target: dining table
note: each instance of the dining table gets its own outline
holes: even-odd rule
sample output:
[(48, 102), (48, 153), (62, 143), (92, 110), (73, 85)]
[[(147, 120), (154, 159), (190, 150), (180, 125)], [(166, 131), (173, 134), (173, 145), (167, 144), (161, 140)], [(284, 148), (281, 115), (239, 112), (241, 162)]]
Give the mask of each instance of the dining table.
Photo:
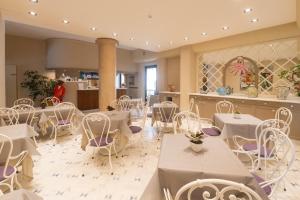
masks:
[[(27, 178), (32, 179), (33, 177), (33, 166), (34, 166), (32, 158), (33, 155), (40, 155), (40, 154), (37, 149), (37, 147), (32, 137), (38, 136), (38, 133), (30, 126), (26, 124), (18, 124), (16, 125), (4, 126), (0, 127), (0, 134), (2, 134), (8, 136), (12, 141), (13, 145), (12, 156), (15, 156), (19, 154), (23, 151), (27, 151), (28, 153), (22, 163), (22, 175), (23, 175)], [(1, 156), (0, 157), (0, 162), (4, 162), (6, 158)], [(3, 155), (8, 155), (6, 154), (0, 154)]]
[[(131, 116), (129, 111), (103, 111), (105, 112), (100, 112), (106, 114), (109, 118), (111, 123), (110, 130), (111, 131), (118, 130), (115, 143), (117, 153), (124, 149), (129, 140), (128, 138), (132, 135), (131, 129), (129, 127), (131, 123)], [(82, 136), (81, 141), (81, 148), (86, 151), (86, 147), (88, 144), (88, 139), (85, 133), (84, 127), (80, 124), (79, 132), (80, 132)], [(100, 133), (101, 135), (101, 131), (97, 131), (99, 132), (94, 132), (94, 136), (97, 137)], [(104, 124), (99, 124), (97, 128), (95, 129), (102, 130), (102, 125)], [(103, 150), (102, 154), (107, 154), (107, 152)]]
[(259, 125), (262, 121), (262, 120), (255, 117), (255, 116), (248, 114), (244, 114), (224, 113), (215, 113), (213, 117), (213, 119), (215, 126), (216, 126), (222, 130), (220, 136), (224, 139), (230, 139), (234, 136), (236, 135), (251, 139), (255, 139), (255, 130), (258, 124)]
[[(268, 197), (257, 183), (255, 178), (221, 138), (211, 137), (207, 137), (203, 140), (202, 149), (200, 152), (195, 152), (191, 149), (189, 140), (182, 134), (178, 134), (174, 135), (164, 135), (162, 140), (161, 149), (158, 165), (156, 170), (144, 191), (140, 199), (143, 200), (163, 199), (163, 189), (167, 188), (174, 197), (178, 190), (183, 186), (198, 179), (222, 179), (242, 183), (254, 190), (261, 196), (263, 200), (268, 200)], [(192, 196), (192, 200), (200, 198), (195, 192), (196, 196)]]

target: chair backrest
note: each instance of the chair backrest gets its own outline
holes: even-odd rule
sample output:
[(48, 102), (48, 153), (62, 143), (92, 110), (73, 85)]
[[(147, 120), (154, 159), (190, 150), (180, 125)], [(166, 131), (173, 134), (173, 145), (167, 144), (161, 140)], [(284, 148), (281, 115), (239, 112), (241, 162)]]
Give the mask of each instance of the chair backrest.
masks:
[(35, 116), (35, 108), (33, 106), (26, 104), (18, 104), (20, 105), (16, 105), (11, 108), (15, 110), (18, 112), (19, 117), (18, 122), (21, 123), (25, 123), (29, 125), (32, 125), (33, 120)]
[(174, 102), (168, 101), (163, 101), (165, 102), (161, 102), (159, 108), (160, 119), (162, 122), (171, 123), (176, 113), (176, 111), (178, 107)]
[(149, 102), (149, 106), (152, 107), (155, 103), (159, 103), (160, 102), (159, 97), (159, 95), (150, 95), (150, 97), (149, 95), (147, 99)]
[(201, 130), (201, 121), (198, 115), (190, 111), (183, 111), (176, 114), (173, 119), (173, 124), (174, 134), (181, 133), (179, 134), (191, 133), (195, 133)]
[(132, 99), (127, 95), (123, 95), (119, 97), (119, 100), (127, 100)]
[(292, 142), (286, 134), (279, 129), (271, 127), (264, 129), (259, 138), (258, 143), (258, 154), (256, 164), (253, 171), (259, 171), (259, 173), (265, 181), (259, 184), (263, 188), (268, 186), (272, 188), (272, 193), (268, 196), (271, 196), (278, 186), (281, 180), (284, 178), (291, 167), (295, 159), (295, 148)]
[(190, 98), (189, 105), (189, 111), (193, 112), (194, 107), (195, 103), (195, 102), (194, 98)]
[(6, 126), (18, 124), (19, 120), (19, 115), (17, 111), (11, 108), (0, 108), (0, 126), (6, 125)]
[(7, 177), (11, 174), (7, 173), (7, 172), (9, 161), (12, 153), (13, 147), (13, 143), (10, 137), (7, 136), (0, 133), (0, 157), (2, 161), (2, 167), (4, 167), (3, 171), (0, 172), (0, 173), (4, 173), (0, 175), (2, 177), (8, 178)]
[(203, 179), (199, 180), (193, 181), (181, 187), (177, 193), (175, 197), (175, 200), (179, 200), (184, 199), (191, 200), (192, 198), (193, 192), (199, 191), (199, 188), (203, 190), (198, 198), (198, 199), (202, 199), (201, 196), (204, 199), (225, 200), (230, 199), (241, 199), (238, 197), (243, 196), (249, 200), (262, 200), (262, 198), (254, 191), (250, 188), (246, 186), (243, 184), (226, 180), (216, 179)]
[(231, 101), (222, 100), (224, 101), (220, 101), (216, 103), (216, 112), (219, 113), (233, 113), (234, 109), (234, 107), (233, 103), (229, 102)]
[(268, 119), (263, 121), (259, 124), (256, 127), (255, 132), (255, 136), (257, 141), (257, 143), (259, 138), (261, 133), (262, 133), (264, 129), (272, 127), (272, 128), (276, 128), (280, 130), (286, 134), (287, 135), (289, 135), (290, 131), (290, 127), (285, 121), (276, 119)]
[(121, 111), (129, 111), (131, 107), (131, 103), (130, 99), (132, 98), (128, 97), (130, 96), (124, 95), (120, 97), (118, 103), (119, 106)]
[(71, 124), (72, 123), (72, 119), (75, 114), (76, 110), (76, 108), (74, 104), (70, 102), (64, 102), (57, 104), (54, 108), (54, 112), (57, 122), (61, 125)]
[[(96, 145), (97, 143), (97, 146), (100, 146), (99, 141), (106, 141), (107, 145), (109, 143), (108, 140), (109, 133), (111, 124), (110, 119), (106, 114), (99, 112), (95, 113), (91, 113), (86, 115), (85, 116), (82, 120), (82, 126), (87, 137), (89, 141), (95, 140), (94, 141)], [(97, 136), (97, 140), (96, 142), (96, 138)]]
[(14, 101), (14, 105), (25, 104), (29, 105), (34, 106), (34, 104), (33, 100), (32, 100), (28, 98), (21, 98), (19, 99), (18, 99)]
[(279, 108), (278, 108), (275, 114), (275, 119), (281, 120), (285, 121), (289, 126), (291, 124), (293, 117), (291, 110), (285, 107), (281, 107)]

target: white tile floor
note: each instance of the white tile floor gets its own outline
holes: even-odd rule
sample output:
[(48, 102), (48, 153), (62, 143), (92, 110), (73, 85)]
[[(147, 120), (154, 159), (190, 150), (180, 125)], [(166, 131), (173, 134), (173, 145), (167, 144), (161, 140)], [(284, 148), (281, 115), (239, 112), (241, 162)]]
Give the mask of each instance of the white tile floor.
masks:
[[(85, 152), (81, 150), (80, 145), (81, 135), (64, 136), (59, 138), (59, 144), (53, 146), (50, 140), (39, 142), (39, 150), (42, 156), (38, 157), (34, 157), (34, 178), (31, 183), (26, 185), (27, 188), (35, 192), (41, 196), (46, 200), (78, 200), (82, 199), (91, 200), (138, 200), (143, 191), (156, 168), (159, 155), (159, 144), (155, 138), (156, 133), (154, 129), (150, 127), (150, 123), (148, 121), (145, 129), (146, 143), (143, 150), (141, 147), (133, 147), (128, 149), (125, 154), (125, 157), (113, 158), (114, 175), (109, 175), (109, 167), (107, 161), (107, 157), (99, 155), (93, 160), (91, 151)], [(286, 180), (287, 192), (280, 191), (277, 199), (284, 200), (300, 200), (300, 141), (295, 141), (297, 148), (297, 158), (292, 169), (288, 174)]]

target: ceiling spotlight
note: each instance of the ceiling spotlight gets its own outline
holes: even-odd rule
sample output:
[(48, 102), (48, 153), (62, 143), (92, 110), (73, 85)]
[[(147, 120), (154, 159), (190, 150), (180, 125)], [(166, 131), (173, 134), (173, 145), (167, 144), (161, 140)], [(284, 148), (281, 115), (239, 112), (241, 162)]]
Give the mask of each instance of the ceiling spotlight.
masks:
[(258, 18), (255, 18), (250, 21), (251, 23), (255, 23), (259, 21)]
[(33, 11), (30, 11), (27, 13), (33, 16), (37, 16), (37, 13)]
[(132, 37), (131, 36), (130, 41), (133, 41), (135, 39)]
[(253, 9), (251, 8), (245, 8), (244, 11), (245, 14), (247, 14), (253, 11)]
[(118, 34), (115, 32), (113, 32), (113, 37), (117, 37)]
[(33, 3), (38, 3), (38, 0), (28, 0)]
[(69, 24), (71, 22), (69, 20), (65, 19), (63, 21), (64, 24)]
[(230, 28), (227, 26), (223, 26), (222, 29), (224, 30), (228, 30)]
[(159, 48), (162, 46), (159, 44), (156, 46)]
[(171, 44), (169, 45), (173, 45), (173, 41), (168, 42)]
[(149, 45), (149, 41), (147, 41), (145, 42), (147, 46)]
[(90, 28), (92, 31), (96, 31), (98, 29), (96, 27), (92, 27)]
[(184, 37), (184, 40), (187, 41), (188, 39), (188, 37)]
[(208, 34), (205, 32), (200, 33), (203, 35), (201, 36), (206, 36)]

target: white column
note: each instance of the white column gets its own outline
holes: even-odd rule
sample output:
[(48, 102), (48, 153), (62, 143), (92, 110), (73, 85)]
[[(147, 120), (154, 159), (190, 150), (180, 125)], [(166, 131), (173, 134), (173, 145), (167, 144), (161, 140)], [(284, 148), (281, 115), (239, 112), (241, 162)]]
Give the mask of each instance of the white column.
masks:
[(296, 20), (298, 27), (299, 29), (300, 27), (300, 0), (296, 0)]
[(181, 48), (180, 53), (180, 106), (181, 110), (188, 110), (189, 108), (189, 93), (197, 91), (196, 90), (196, 68), (195, 63), (196, 59), (195, 54), (192, 49), (191, 46), (186, 46)]
[(157, 60), (157, 87), (158, 91), (166, 91), (167, 89), (167, 73), (166, 60), (165, 58), (161, 58)]
[(0, 107), (5, 107), (6, 103), (5, 85), (5, 22), (1, 13), (0, 11)]

